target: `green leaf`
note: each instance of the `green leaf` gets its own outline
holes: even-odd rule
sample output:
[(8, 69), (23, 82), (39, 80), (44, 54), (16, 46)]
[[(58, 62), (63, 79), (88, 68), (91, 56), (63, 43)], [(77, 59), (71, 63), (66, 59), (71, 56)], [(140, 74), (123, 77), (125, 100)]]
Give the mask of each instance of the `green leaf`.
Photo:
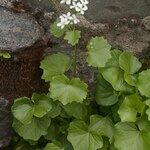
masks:
[(118, 96), (114, 91), (114, 90), (110, 84), (105, 80), (104, 79), (100, 73), (99, 72), (98, 78), (96, 79), (98, 79), (97, 83), (96, 94), (96, 101), (99, 105), (106, 106), (110, 106), (114, 104), (118, 101)]
[(74, 102), (71, 103), (63, 106), (64, 110), (66, 111), (68, 115), (75, 117), (76, 119), (80, 119), (83, 120), (87, 117), (88, 113), (87, 107), (83, 104), (78, 103)]
[(122, 53), (122, 51), (115, 49), (111, 51), (111, 57), (106, 64), (106, 67), (119, 67), (117, 68), (121, 67), (119, 65), (119, 58)]
[(19, 120), (14, 119), (13, 123), (13, 127), (16, 132), (22, 137), (26, 140), (30, 140), (37, 141), (42, 135), (46, 135), (47, 134), (47, 130), (50, 125), (51, 120), (50, 119), (45, 117), (41, 118), (36, 118), (35, 116), (32, 120), (32, 122), (28, 124), (25, 124), (25, 125), (18, 121)]
[(107, 137), (103, 137), (103, 147), (97, 150), (108, 150), (109, 146), (109, 141)]
[(92, 38), (89, 42), (87, 47), (88, 51), (88, 55), (87, 60), (89, 66), (98, 67), (105, 67), (105, 66), (107, 62), (111, 57), (111, 50), (110, 52), (111, 47), (109, 43), (102, 37), (94, 37), (96, 38)]
[(48, 113), (52, 108), (52, 104), (51, 101), (52, 101), (49, 97), (44, 94), (38, 94), (34, 93), (32, 96), (32, 100), (34, 101), (34, 116), (41, 118), (42, 117)]
[(64, 150), (64, 149), (61, 143), (57, 141), (53, 141), (52, 143), (48, 143), (44, 149), (45, 150)]
[(96, 150), (103, 147), (103, 142), (102, 135), (107, 136), (111, 138), (113, 134), (113, 125), (111, 121), (105, 118), (98, 116), (91, 116), (90, 119), (90, 125), (87, 125), (84, 121), (78, 120), (74, 120), (76, 121), (71, 122), (68, 130), (68, 137), (67, 137), (69, 141), (70, 141), (73, 146), (74, 150)]
[(65, 34), (64, 39), (68, 41), (68, 43), (72, 45), (72, 46), (76, 46), (74, 45), (78, 44), (79, 40), (81, 36), (81, 31), (75, 30), (73, 31), (67, 31)]
[(71, 144), (67, 139), (66, 135), (63, 135), (58, 138), (61, 143), (63, 144), (64, 148), (64, 150), (74, 150)]
[(2, 57), (6, 59), (7, 59), (11, 58), (11, 54), (9, 52), (3, 51), (4, 52), (0, 51), (0, 57)]
[(106, 136), (106, 137), (110, 138), (110, 143), (113, 139), (114, 133), (114, 125), (112, 121), (107, 117), (102, 117), (98, 115), (92, 115), (90, 118), (90, 127), (89, 125), (90, 131), (96, 132), (95, 131), (100, 135)]
[(74, 101), (77, 102), (82, 103), (85, 98), (86, 100), (87, 92), (87, 86), (88, 88), (87, 84), (86, 84), (78, 78), (72, 78), (71, 80), (64, 75), (60, 76), (53, 77), (52, 83), (51, 81), (50, 86), (50, 93), (51, 93), (50, 95), (51, 97), (54, 101), (59, 100), (64, 105), (65, 105)]
[(101, 68), (101, 70), (100, 71), (106, 81), (108, 81), (113, 87), (116, 91), (122, 91), (132, 93), (134, 89), (134, 88), (126, 83), (124, 79), (124, 73), (120, 68), (114, 67), (110, 67), (108, 68)]
[(23, 98), (19, 98), (15, 100), (13, 105), (11, 109), (14, 117), (22, 123), (25, 124), (27, 124), (31, 122), (34, 112), (33, 104), (32, 103), (30, 99), (26, 97), (21, 97)]
[(148, 114), (148, 119), (150, 122), (150, 99), (147, 99), (149, 100), (145, 100), (147, 101), (145, 102), (148, 107), (149, 107), (146, 111), (147, 116)]
[(53, 101), (52, 106), (51, 112), (50, 110), (47, 115), (52, 118), (54, 118), (60, 115), (61, 114), (61, 110), (62, 110), (59, 102), (54, 102)]
[(150, 97), (150, 81), (149, 83), (150, 77), (150, 69), (149, 69), (145, 71), (143, 71), (140, 73), (139, 74), (138, 80), (137, 83), (139, 92), (140, 90), (141, 95), (143, 95), (147, 97)]
[(121, 68), (122, 69), (128, 74), (132, 74), (136, 73), (140, 69), (142, 65), (140, 61), (134, 56), (133, 55), (132, 53), (128, 52), (124, 52), (120, 55), (119, 60), (119, 64)]
[(141, 100), (141, 98), (137, 95), (136, 94), (132, 95), (126, 96), (118, 111), (118, 113), (120, 116), (122, 122), (126, 122), (124, 121), (131, 122), (135, 122), (136, 120), (137, 113), (142, 113), (143, 110), (145, 105), (144, 104)]
[(70, 58), (68, 58), (70, 57), (62, 53), (56, 53), (58, 54), (54, 54), (46, 56), (41, 62), (40, 68), (43, 69), (43, 73), (42, 78), (43, 79), (47, 82), (52, 80), (52, 77), (63, 74), (64, 73), (69, 70), (70, 66), (71, 66), (71, 62), (72, 62)]
[(138, 130), (136, 126), (134, 125), (136, 124), (130, 123), (120, 123), (116, 124), (115, 141), (115, 147), (119, 150), (149, 150), (150, 146), (150, 132), (147, 132)]
[(50, 140), (53, 141), (51, 140), (56, 140), (59, 136), (60, 130), (59, 129), (59, 125), (57, 121), (55, 122), (51, 122), (51, 125), (49, 126), (47, 134), (44, 136), (44, 138), (50, 141)]
[(71, 123), (69, 129), (68, 140), (72, 143), (74, 150), (83, 150), (87, 149), (92, 150), (97, 150), (98, 148), (102, 148), (103, 144), (103, 141), (101, 135), (95, 134), (97, 133), (92, 133), (88, 131), (88, 126), (84, 123), (86, 122), (80, 121), (75, 121)]
[(18, 142), (16, 146), (15, 144), (14, 150), (35, 150), (35, 147), (32, 147), (28, 142), (21, 140), (20, 139), (19, 144)]
[(66, 30), (66, 28), (61, 29), (61, 28), (57, 26), (57, 23), (60, 21), (55, 21), (57, 22), (53, 22), (55, 23), (50, 26), (50, 30), (51, 34), (58, 38), (62, 36), (62, 34), (63, 36)]
[(136, 86), (137, 80), (137, 75), (133, 75), (127, 74), (125, 72), (124, 77), (125, 81), (130, 85), (132, 86)]
[(140, 131), (150, 132), (150, 121), (147, 120), (147, 116), (145, 115), (141, 116), (143, 117), (138, 118), (137, 122), (135, 123), (137, 124)]

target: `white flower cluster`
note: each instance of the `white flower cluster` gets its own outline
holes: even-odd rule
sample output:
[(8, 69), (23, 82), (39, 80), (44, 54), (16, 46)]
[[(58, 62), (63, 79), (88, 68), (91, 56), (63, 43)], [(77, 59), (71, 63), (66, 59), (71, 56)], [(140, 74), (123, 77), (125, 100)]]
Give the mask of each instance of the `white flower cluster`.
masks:
[(75, 14), (71, 14), (69, 11), (67, 14), (64, 14), (59, 17), (60, 18), (60, 22), (56, 25), (59, 27), (61, 27), (62, 30), (66, 25), (71, 24), (76, 24), (80, 21), (79, 20), (76, 16)]
[(70, 9), (74, 9), (78, 12), (82, 14), (84, 14), (87, 9), (88, 11), (88, 7), (87, 6), (89, 2), (88, 0), (61, 0), (60, 4), (61, 3), (65, 3), (70, 6)]
[[(61, 5), (63, 3), (67, 4), (70, 8), (70, 9), (74, 9), (77, 13), (78, 14), (82, 14), (82, 15), (84, 14), (87, 9), (88, 11), (88, 6), (87, 6), (89, 2), (88, 0), (62, 0), (60, 1)], [(79, 20), (75, 14), (71, 14), (69, 11), (67, 14), (64, 14), (59, 17), (60, 18), (60, 22), (56, 25), (59, 27), (61, 27), (62, 30), (66, 25), (72, 24), (76, 24), (80, 21)]]

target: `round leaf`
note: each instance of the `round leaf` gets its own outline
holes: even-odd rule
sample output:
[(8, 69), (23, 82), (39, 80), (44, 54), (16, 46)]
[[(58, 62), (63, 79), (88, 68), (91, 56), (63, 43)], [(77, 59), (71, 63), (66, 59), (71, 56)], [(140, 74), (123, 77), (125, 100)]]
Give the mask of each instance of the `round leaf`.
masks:
[(92, 38), (89, 43), (87, 47), (88, 51), (88, 56), (87, 61), (89, 65), (89, 66), (98, 67), (105, 67), (106, 62), (111, 58), (111, 50), (110, 52), (111, 47), (109, 43), (102, 37), (94, 37), (96, 38)]
[(58, 54), (49, 55), (44, 58), (41, 62), (40, 68), (43, 69), (43, 73), (42, 78), (43, 79), (47, 82), (47, 81), (51, 81), (52, 79), (52, 77), (63, 74), (66, 71), (68, 71), (71, 65), (71, 60), (67, 55), (60, 53), (56, 53)]
[(77, 102), (82, 103), (85, 98), (86, 100), (87, 92), (87, 86), (88, 88), (87, 84), (86, 84), (78, 78), (74, 78), (70, 80), (66, 76), (62, 75), (63, 76), (58, 76), (54, 77), (51, 83), (50, 84), (50, 96), (55, 102), (55, 100), (59, 100), (64, 105), (65, 105), (74, 101)]
[(113, 125), (111, 121), (107, 118), (104, 118), (100, 116), (91, 116), (90, 119), (90, 125), (88, 125), (84, 122), (80, 120), (76, 120), (71, 123), (68, 130), (68, 139), (71, 143), (73, 146), (74, 150), (83, 150), (87, 149), (92, 150), (96, 150), (103, 147), (103, 142), (102, 135), (106, 136), (110, 138), (114, 137), (113, 136)]
[(119, 150), (149, 150), (150, 146), (150, 132), (147, 132), (138, 130), (136, 126), (132, 123), (119, 123), (116, 125), (115, 140), (115, 147)]
[(111, 57), (106, 64), (106, 67), (119, 67), (119, 58), (122, 52), (122, 51), (115, 49), (114, 48), (111, 52)]
[(86, 106), (82, 104), (74, 102), (71, 103), (64, 106), (63, 107), (65, 111), (66, 111), (69, 116), (72, 116), (78, 119), (84, 120), (87, 116), (88, 115), (88, 111)]
[(101, 72), (105, 80), (109, 82), (113, 87), (116, 91), (132, 92), (133, 92), (134, 88), (126, 83), (124, 79), (124, 73), (120, 68), (114, 67), (111, 67), (107, 68), (101, 68), (100, 72)]
[(68, 41), (68, 43), (72, 45), (72, 46), (76, 46), (74, 45), (78, 44), (79, 40), (81, 36), (80, 33), (81, 35), (81, 31), (75, 30), (73, 31), (67, 31), (65, 34), (64, 39)]
[(99, 105), (106, 106), (110, 106), (114, 104), (118, 101), (118, 96), (119, 95), (115, 94), (114, 90), (110, 84), (105, 80), (104, 79), (100, 73), (98, 76), (98, 78), (96, 92), (96, 101)]
[(23, 98), (19, 98), (15, 100), (11, 110), (12, 110), (13, 116), (22, 123), (25, 124), (27, 124), (31, 122), (34, 112), (33, 104), (32, 103), (30, 99), (26, 97), (21, 97)]
[(32, 99), (34, 102), (34, 116), (42, 118), (40, 117), (42, 117), (48, 113), (52, 108), (52, 102), (50, 101), (52, 101), (49, 97), (44, 94), (33, 94)]
[(141, 100), (139, 96), (134, 94), (135, 95), (126, 96), (118, 111), (119, 114), (122, 122), (126, 122), (124, 121), (131, 122), (135, 122), (136, 120), (137, 113), (142, 113), (143, 110), (145, 105), (144, 104)]
[(119, 60), (119, 64), (122, 70), (123, 69), (126, 73), (131, 74), (133, 74), (137, 72), (141, 67), (142, 65), (140, 61), (139, 63), (139, 61), (135, 56), (134, 57), (132, 53), (128, 52), (124, 52), (120, 55)]
[(124, 77), (125, 81), (130, 85), (132, 86), (136, 86), (137, 80), (137, 75), (133, 75), (127, 74), (125, 72)]
[(138, 86), (138, 88), (141, 94), (145, 96), (150, 97), (150, 80), (149, 82), (150, 78), (150, 69), (149, 69), (145, 71), (142, 71), (139, 75), (137, 84)]
[(69, 132), (68, 135), (68, 139), (71, 143), (73, 146), (74, 150), (97, 150), (98, 148), (102, 148), (103, 144), (103, 140), (101, 136), (96, 133), (88, 131), (88, 125), (84, 124), (86, 123), (82, 121), (77, 120), (79, 121), (75, 121), (71, 123), (69, 128), (68, 131)]
[(47, 134), (47, 130), (50, 125), (51, 120), (50, 119), (45, 117), (41, 118), (38, 118), (34, 117), (31, 122), (31, 123), (25, 125), (18, 121), (19, 120), (14, 119), (13, 123), (13, 127), (16, 132), (22, 137), (27, 140), (30, 140), (37, 141), (42, 135), (46, 135)]

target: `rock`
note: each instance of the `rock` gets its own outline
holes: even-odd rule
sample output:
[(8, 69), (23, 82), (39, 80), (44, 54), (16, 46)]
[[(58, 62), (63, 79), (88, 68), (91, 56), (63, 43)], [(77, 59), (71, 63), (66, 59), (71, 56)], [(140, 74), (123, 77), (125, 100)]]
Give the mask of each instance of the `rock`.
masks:
[(32, 12), (34, 12), (40, 10), (44, 12), (51, 12), (54, 8), (52, 5), (52, 4), (51, 0), (40, 0), (42, 1), (36, 0), (26, 0), (26, 4), (28, 5)]
[(2, 148), (8, 146), (10, 142), (12, 133), (12, 126), (11, 128), (12, 122), (12, 118), (10, 110), (9, 104), (7, 100), (1, 97), (0, 98), (0, 148)]
[(100, 22), (102, 21), (107, 22), (111, 22), (116, 19), (125, 17), (136, 16), (142, 17), (142, 18), (150, 15), (150, 0), (90, 0), (89, 6), (89, 10), (87, 11), (86, 16), (87, 18), (96, 22)]
[(150, 30), (150, 16), (145, 17), (142, 21), (143, 23), (143, 24), (147, 30)]
[(21, 49), (32, 46), (36, 41), (42, 37), (43, 31), (43, 30), (37, 22), (30, 14), (26, 13), (15, 13), (5, 8), (0, 6), (0, 50), (4, 50), (15, 51), (19, 49)]
[(150, 36), (149, 31), (146, 31), (142, 30), (138, 25), (137, 27), (135, 26), (132, 28), (129, 27), (124, 25), (123, 27), (123, 25), (119, 27), (115, 29), (114, 29), (107, 33), (106, 37), (114, 48), (118, 48), (122, 50), (128, 51), (132, 51), (134, 54), (140, 58), (145, 58), (148, 57), (144, 54), (149, 50), (150, 43), (149, 45), (150, 40)]
[(9, 8), (13, 8), (13, 2), (16, 0), (0, 0), (0, 6), (6, 7)]

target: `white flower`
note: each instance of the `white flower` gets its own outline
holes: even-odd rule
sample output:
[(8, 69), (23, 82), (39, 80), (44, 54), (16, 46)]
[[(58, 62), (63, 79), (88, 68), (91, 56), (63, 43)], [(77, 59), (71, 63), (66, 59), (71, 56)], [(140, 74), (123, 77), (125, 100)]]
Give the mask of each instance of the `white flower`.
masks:
[(80, 0), (82, 4), (86, 5), (90, 3), (89, 2), (88, 0)]
[(87, 5), (86, 5), (83, 3), (78, 2), (77, 4), (78, 6), (76, 9), (76, 11), (82, 13), (80, 14), (84, 14), (84, 12), (88, 9)]
[(72, 16), (72, 20), (74, 24), (76, 24), (80, 22), (76, 15), (74, 13)]
[(71, 4), (71, 0), (61, 0), (60, 3), (62, 4), (63, 3), (67, 3), (65, 4), (69, 5)]
[(84, 14), (85, 11), (88, 10), (87, 4), (89, 3), (88, 0), (80, 0), (80, 2), (76, 2), (76, 0), (72, 2), (72, 5), (70, 5), (70, 9), (75, 9), (76, 11), (82, 13), (80, 14)]
[(65, 26), (66, 25), (68, 25), (71, 21), (73, 19), (70, 12), (66, 13), (68, 14), (64, 14), (59, 17), (60, 18), (60, 22), (56, 25), (59, 27), (61, 27), (62, 30)]
[(78, 9), (78, 3), (74, 2), (72, 2), (72, 6), (71, 4), (70, 9), (73, 9), (74, 7), (75, 10)]
[(61, 17), (63, 18), (59, 17), (61, 18), (61, 21), (56, 25), (62, 29), (65, 27), (66, 23), (66, 22), (65, 18)]

